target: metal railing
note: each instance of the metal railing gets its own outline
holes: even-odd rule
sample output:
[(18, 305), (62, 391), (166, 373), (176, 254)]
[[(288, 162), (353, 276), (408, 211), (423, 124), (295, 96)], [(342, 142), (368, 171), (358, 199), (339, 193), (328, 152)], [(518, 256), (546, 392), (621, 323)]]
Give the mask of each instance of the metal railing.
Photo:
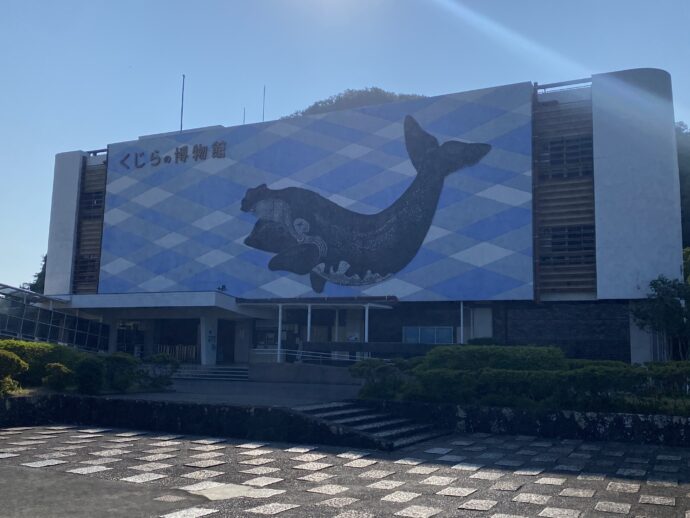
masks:
[(356, 352), (342, 351), (332, 351), (328, 352), (303, 350), (293, 349), (262, 348), (251, 350), (254, 355), (265, 357), (270, 361), (276, 361), (279, 357), (281, 362), (290, 363), (310, 363), (319, 364), (342, 365), (351, 364), (366, 358), (370, 357), (368, 353), (361, 351)]

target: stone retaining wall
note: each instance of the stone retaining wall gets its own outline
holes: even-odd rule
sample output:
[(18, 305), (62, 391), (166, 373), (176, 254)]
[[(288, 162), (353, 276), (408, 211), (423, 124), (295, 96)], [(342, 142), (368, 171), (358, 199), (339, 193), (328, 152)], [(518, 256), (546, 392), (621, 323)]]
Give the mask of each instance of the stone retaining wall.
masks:
[(376, 444), (363, 437), (349, 433), (341, 428), (331, 427), (286, 408), (154, 401), (60, 394), (0, 398), (0, 427), (43, 425), (54, 423), (130, 428), (173, 433), (240, 438), (246, 439), (340, 445), (363, 448), (376, 448)]
[(552, 411), (536, 411), (520, 409), (485, 407), (462, 407), (455, 405), (432, 404), (391, 401), (362, 401), (362, 403), (388, 412), (436, 423), (440, 427), (463, 433), (484, 432), (503, 434), (517, 434), (599, 441), (615, 441), (662, 444), (672, 446), (687, 446), (690, 442), (690, 417), (677, 416), (592, 412), (582, 412), (566, 410)]

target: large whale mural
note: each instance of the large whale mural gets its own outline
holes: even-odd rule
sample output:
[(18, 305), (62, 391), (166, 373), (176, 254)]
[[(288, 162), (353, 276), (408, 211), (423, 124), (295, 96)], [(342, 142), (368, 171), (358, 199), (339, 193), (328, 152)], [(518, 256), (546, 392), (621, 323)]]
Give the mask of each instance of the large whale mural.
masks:
[(248, 189), (241, 203), (241, 210), (255, 215), (258, 221), (243, 243), (256, 249), (275, 254), (268, 264), (271, 271), (286, 271), (301, 275), (309, 275), (313, 292), (322, 293), (326, 282), (349, 286), (374, 284), (386, 280), (404, 268), (415, 257), (427, 234), (435, 214), (446, 176), (477, 163), (491, 151), (491, 145), (483, 143), (468, 143), (452, 140), (440, 145), (436, 138), (422, 129), (415, 119), (408, 115), (404, 122), (404, 137), (408, 156), (418, 174), (403, 194), (387, 208), (375, 214), (362, 214), (347, 209), (310, 190), (294, 187), (273, 190), (264, 184)]

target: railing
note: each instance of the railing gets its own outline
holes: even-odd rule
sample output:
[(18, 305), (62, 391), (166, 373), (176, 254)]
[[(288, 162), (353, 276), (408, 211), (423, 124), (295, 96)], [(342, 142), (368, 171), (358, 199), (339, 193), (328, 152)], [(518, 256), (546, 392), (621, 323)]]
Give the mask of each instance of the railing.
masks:
[(172, 345), (158, 344), (156, 347), (157, 352), (166, 354), (174, 358), (181, 363), (198, 363), (198, 345), (178, 344)]
[(253, 349), (252, 352), (255, 356), (265, 357), (268, 361), (276, 361), (279, 356), (281, 362), (290, 363), (308, 363), (324, 365), (338, 365), (342, 366), (354, 363), (370, 356), (361, 352), (355, 353), (344, 351), (321, 352), (304, 350), (275, 348), (267, 349), (261, 349)]

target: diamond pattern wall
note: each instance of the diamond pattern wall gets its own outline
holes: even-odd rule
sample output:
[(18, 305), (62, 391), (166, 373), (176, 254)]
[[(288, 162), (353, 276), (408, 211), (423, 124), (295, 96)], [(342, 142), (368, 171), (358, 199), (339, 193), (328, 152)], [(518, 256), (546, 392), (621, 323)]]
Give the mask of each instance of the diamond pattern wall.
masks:
[[(99, 293), (190, 291), (210, 291), (224, 285), (229, 294), (243, 298), (394, 295), (403, 300), (479, 300), (532, 299), (531, 110), (532, 84), (520, 84), (230, 128), (218, 127), (153, 136), (110, 146)], [(491, 144), (491, 152), (475, 165), (447, 176), (431, 227), (415, 257), (400, 272), (380, 282), (356, 287), (327, 282), (322, 293), (314, 293), (308, 276), (268, 269), (272, 255), (243, 244), (257, 221), (254, 215), (239, 210), (246, 191), (265, 182), (271, 190), (296, 187), (312, 191), (351, 211), (373, 215), (389, 206), (404, 193), (417, 175), (405, 148), (403, 121), (409, 114), (440, 141), (457, 140)]]

